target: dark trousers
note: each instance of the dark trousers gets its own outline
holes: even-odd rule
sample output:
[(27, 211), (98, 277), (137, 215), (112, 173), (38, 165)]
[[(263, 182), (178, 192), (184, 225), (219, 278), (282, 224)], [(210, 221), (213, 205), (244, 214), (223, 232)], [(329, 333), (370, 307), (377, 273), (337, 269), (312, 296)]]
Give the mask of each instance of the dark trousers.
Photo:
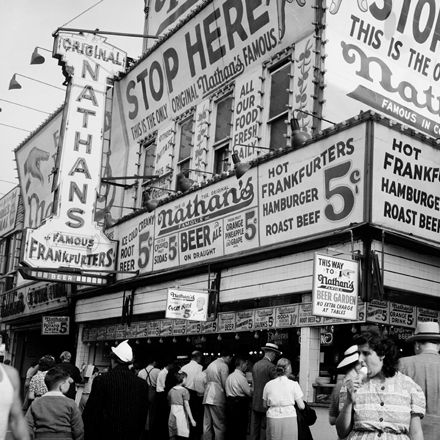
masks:
[(266, 412), (262, 412), (253, 410), (252, 413), (252, 428), (251, 439), (254, 440), (265, 440), (266, 438)]
[(248, 426), (249, 410), (249, 401), (247, 397), (227, 397), (226, 402), (226, 439), (231, 440), (246, 440)]
[(196, 427), (190, 426), (190, 440), (200, 440), (203, 432), (203, 414), (204, 410), (203, 405), (203, 396), (198, 396), (196, 391), (189, 389), (188, 390), (190, 394), (190, 399), (189, 403), (191, 411), (193, 417), (196, 422)]

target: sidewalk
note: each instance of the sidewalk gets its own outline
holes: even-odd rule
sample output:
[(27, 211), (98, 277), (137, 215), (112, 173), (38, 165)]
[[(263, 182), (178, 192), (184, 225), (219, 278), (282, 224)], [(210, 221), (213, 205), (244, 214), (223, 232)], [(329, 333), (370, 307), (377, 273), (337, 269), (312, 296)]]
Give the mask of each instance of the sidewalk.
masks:
[(314, 425), (310, 427), (314, 440), (337, 440), (338, 438), (335, 426), (330, 426), (328, 419), (328, 407), (313, 407), (317, 415), (317, 419)]

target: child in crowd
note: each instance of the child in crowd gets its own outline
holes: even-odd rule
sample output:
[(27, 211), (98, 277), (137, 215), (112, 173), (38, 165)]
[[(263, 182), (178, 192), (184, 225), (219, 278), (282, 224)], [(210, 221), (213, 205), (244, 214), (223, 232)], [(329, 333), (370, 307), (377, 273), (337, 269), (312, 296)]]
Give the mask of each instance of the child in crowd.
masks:
[(40, 440), (59, 438), (67, 438), (75, 440), (83, 440), (84, 436), (84, 429), (82, 419), (76, 403), (64, 395), (69, 389), (71, 381), (69, 374), (64, 370), (59, 367), (53, 367), (47, 373), (44, 380), (48, 390), (48, 392), (41, 397), (33, 402), (27, 411), (26, 418), (31, 434)]
[(168, 423), (170, 440), (175, 440), (181, 438), (188, 438), (190, 433), (189, 420), (194, 428), (196, 423), (192, 415), (189, 403), (190, 395), (188, 390), (183, 386), (186, 381), (187, 375), (184, 371), (175, 373), (175, 377), (177, 384), (168, 392), (168, 401), (171, 408)]

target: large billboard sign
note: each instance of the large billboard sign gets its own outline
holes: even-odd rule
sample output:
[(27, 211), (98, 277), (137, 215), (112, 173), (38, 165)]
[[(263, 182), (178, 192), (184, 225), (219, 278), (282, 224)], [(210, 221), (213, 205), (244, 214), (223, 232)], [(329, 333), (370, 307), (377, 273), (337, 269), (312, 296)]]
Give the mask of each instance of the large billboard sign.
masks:
[(257, 251), (261, 246), (282, 244), (346, 227), (353, 223), (361, 223), (364, 219), (365, 157), (365, 123), (341, 131), (332, 136), (318, 140), (314, 144), (281, 156), (252, 168), (238, 180), (234, 177), (223, 179), (157, 207), (153, 213), (144, 213), (128, 220), (117, 227), (119, 243), (118, 270), (147, 272), (169, 269), (189, 264), (196, 264), (245, 252)]
[(23, 262), (29, 266), (45, 269), (56, 269), (60, 267), (92, 271), (113, 270), (115, 266), (116, 250), (117, 244), (108, 239), (94, 220), (97, 190), (100, 184), (102, 149), (102, 134), (104, 130), (105, 107), (107, 90), (114, 77), (126, 69), (126, 54), (105, 42), (105, 38), (89, 34), (75, 34), (60, 32), (56, 36), (54, 47), (54, 56), (60, 59), (65, 75), (70, 78), (67, 91), (54, 174), (54, 198), (53, 215), (39, 228), (26, 230), (26, 243), (23, 254)]
[[(148, 57), (148, 61), (139, 64), (117, 84), (121, 89), (123, 116), (128, 132), (128, 136), (132, 144), (144, 138), (166, 122), (196, 105), (239, 76), (252, 70), (273, 55), (283, 50), (313, 31), (314, 10), (310, 5), (303, 2), (231, 0), (220, 0), (210, 2), (198, 12), (197, 16), (189, 21), (154, 50)], [(154, 7), (150, 12), (153, 20)]]
[(440, 150), (422, 142), (414, 137), (410, 137), (399, 131), (377, 124), (375, 128), (374, 157), (374, 167), (372, 217), (372, 223), (391, 229), (435, 242), (440, 242), (440, 197), (439, 193), (440, 183)]
[(19, 199), (20, 191), (19, 187), (16, 187), (0, 199), (0, 237), (4, 237), (8, 233), (14, 230), (16, 222), (17, 217), (18, 203)]
[(404, 1), (339, 1), (333, 1), (326, 15), (325, 42), (325, 51), (328, 55), (325, 62), (327, 88), (325, 92), (325, 117), (336, 122), (349, 118), (363, 110), (374, 109), (434, 137), (439, 137), (440, 129), (439, 117), (440, 111), (438, 103), (440, 96), (440, 42), (438, 18), (439, 12), (439, 2), (422, 0)]
[(24, 227), (35, 228), (39, 226), (52, 213), (53, 203), (53, 195), (52, 191), (53, 179), (53, 170), (55, 166), (58, 144), (60, 135), (62, 116), (62, 108), (46, 122), (44, 126), (18, 147), (15, 152), (25, 215), (24, 222)]

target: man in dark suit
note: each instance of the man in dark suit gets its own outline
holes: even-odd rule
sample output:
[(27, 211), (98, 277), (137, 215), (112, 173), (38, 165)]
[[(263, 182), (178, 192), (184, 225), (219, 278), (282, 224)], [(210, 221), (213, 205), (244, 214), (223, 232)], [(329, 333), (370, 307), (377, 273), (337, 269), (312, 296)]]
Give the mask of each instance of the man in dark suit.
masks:
[(85, 433), (85, 440), (139, 440), (143, 434), (146, 421), (149, 395), (148, 386), (145, 380), (141, 379), (131, 372), (128, 367), (134, 357), (128, 341), (123, 341), (116, 348), (112, 347), (111, 370), (107, 373), (96, 377), (93, 382), (93, 386), (86, 406), (83, 413), (83, 417)]
[[(274, 363), (276, 358), (281, 352), (276, 344), (268, 343), (262, 348), (264, 355), (262, 359), (255, 363), (252, 369), (253, 387), (254, 390), (253, 395), (252, 410), (253, 408), (252, 421), (252, 440), (265, 440), (266, 418), (266, 410), (263, 405), (263, 390), (267, 382), (275, 378), (276, 367)], [(260, 432), (264, 429), (264, 433)]]

